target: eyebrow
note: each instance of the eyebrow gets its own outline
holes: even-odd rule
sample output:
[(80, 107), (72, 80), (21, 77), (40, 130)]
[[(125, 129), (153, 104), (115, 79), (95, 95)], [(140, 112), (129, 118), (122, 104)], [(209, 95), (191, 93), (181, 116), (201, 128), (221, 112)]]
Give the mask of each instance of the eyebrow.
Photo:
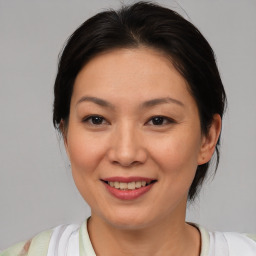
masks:
[(163, 98), (158, 98), (147, 101), (143, 103), (142, 102), (142, 106), (143, 108), (147, 107), (151, 107), (162, 104), (169, 103), (173, 103), (178, 105), (184, 107), (184, 104), (180, 101), (176, 99), (170, 97), (167, 97)]
[[(181, 106), (184, 107), (184, 104), (180, 101), (176, 99), (174, 99), (170, 97), (163, 97), (165, 98), (160, 98), (152, 99), (142, 103), (141, 106), (142, 108), (146, 108), (151, 107), (162, 104), (171, 103), (173, 103)], [(114, 109), (116, 107), (110, 103), (102, 99), (95, 97), (87, 96), (85, 96), (80, 99), (79, 100), (76, 105), (77, 105), (83, 102), (92, 102), (98, 105), (105, 107)]]
[(86, 102), (92, 102), (98, 105), (109, 108), (114, 108), (114, 106), (110, 103), (102, 99), (95, 97), (85, 96), (80, 99), (79, 100), (76, 104), (77, 106), (79, 103)]

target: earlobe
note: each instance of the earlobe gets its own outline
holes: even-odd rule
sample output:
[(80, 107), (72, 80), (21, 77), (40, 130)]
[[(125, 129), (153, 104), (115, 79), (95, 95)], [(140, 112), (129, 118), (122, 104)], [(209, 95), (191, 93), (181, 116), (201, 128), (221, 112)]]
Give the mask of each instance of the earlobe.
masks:
[(222, 124), (221, 118), (219, 114), (215, 114), (213, 117), (212, 123), (207, 134), (203, 136), (202, 141), (201, 147), (198, 158), (198, 165), (201, 165), (206, 163), (209, 162), (215, 150), (215, 148), (219, 138), (221, 130), (221, 122)]

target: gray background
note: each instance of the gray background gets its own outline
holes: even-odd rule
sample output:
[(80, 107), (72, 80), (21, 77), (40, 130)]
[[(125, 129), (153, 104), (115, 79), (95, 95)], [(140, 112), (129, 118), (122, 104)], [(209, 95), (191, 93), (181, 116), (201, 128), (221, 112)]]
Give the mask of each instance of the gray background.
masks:
[[(12, 244), (29, 238), (40, 231), (65, 223), (82, 222), (90, 213), (90, 209), (84, 202), (75, 188), (62, 144), (52, 125), (52, 117), (53, 85), (56, 72), (58, 54), (68, 36), (86, 19), (104, 8), (121, 6), (119, 1), (45, 0), (0, 0), (0, 174), (0, 248), (4, 248)], [(248, 0), (239, 1), (187, 0), (178, 1), (157, 1), (179, 12), (197, 26), (209, 41), (215, 51), (219, 67), (229, 100), (229, 106), (224, 119), (221, 162), (215, 180), (206, 184), (199, 199), (188, 210), (188, 220), (200, 223), (210, 229), (223, 231), (256, 232), (256, 171), (254, 162), (256, 157), (256, 69), (256, 1)], [(133, 1), (122, 1), (129, 4)]]

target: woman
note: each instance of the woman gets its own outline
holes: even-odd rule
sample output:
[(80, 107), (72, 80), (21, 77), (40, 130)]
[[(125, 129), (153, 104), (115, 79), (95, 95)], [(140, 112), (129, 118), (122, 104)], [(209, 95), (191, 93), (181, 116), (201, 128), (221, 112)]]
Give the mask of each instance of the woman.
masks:
[(141, 2), (117, 11), (109, 11), (100, 13), (88, 20), (77, 29), (70, 38), (62, 54), (55, 83), (55, 94), (53, 120), (55, 127), (61, 132), (70, 162), (75, 183), (82, 196), (91, 208), (91, 217), (79, 227), (75, 225), (62, 226), (41, 233), (32, 239), (4, 251), (0, 255), (73, 255), (189, 255), (193, 256), (232, 255), (255, 255), (256, 244), (252, 236), (234, 233), (209, 232), (199, 225), (185, 222), (186, 202), (195, 198), (206, 175), (212, 155), (216, 151), (218, 161), (219, 155), (218, 151), (221, 128), (221, 123), (226, 101), (225, 93), (210, 45), (193, 25), (171, 10), (149, 3)]

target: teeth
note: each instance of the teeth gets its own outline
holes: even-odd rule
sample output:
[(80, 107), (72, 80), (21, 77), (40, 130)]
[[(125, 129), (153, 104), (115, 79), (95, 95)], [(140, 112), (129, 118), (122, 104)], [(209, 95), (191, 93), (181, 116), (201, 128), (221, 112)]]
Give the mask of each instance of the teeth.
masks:
[(136, 181), (135, 184), (136, 188), (140, 188), (142, 186), (141, 181)]
[(114, 182), (114, 187), (118, 189), (120, 188), (120, 182)]
[(128, 183), (124, 183), (120, 182), (120, 189), (123, 190), (127, 189), (128, 187)]
[(131, 182), (127, 183), (115, 181), (116, 182), (108, 182), (108, 184), (112, 187), (117, 188), (115, 189), (126, 190), (133, 190), (137, 188), (145, 187), (147, 185), (151, 183), (152, 182), (141, 181)]
[(133, 190), (131, 189), (135, 189), (135, 182), (131, 182), (129, 183), (128, 184), (128, 189)]

